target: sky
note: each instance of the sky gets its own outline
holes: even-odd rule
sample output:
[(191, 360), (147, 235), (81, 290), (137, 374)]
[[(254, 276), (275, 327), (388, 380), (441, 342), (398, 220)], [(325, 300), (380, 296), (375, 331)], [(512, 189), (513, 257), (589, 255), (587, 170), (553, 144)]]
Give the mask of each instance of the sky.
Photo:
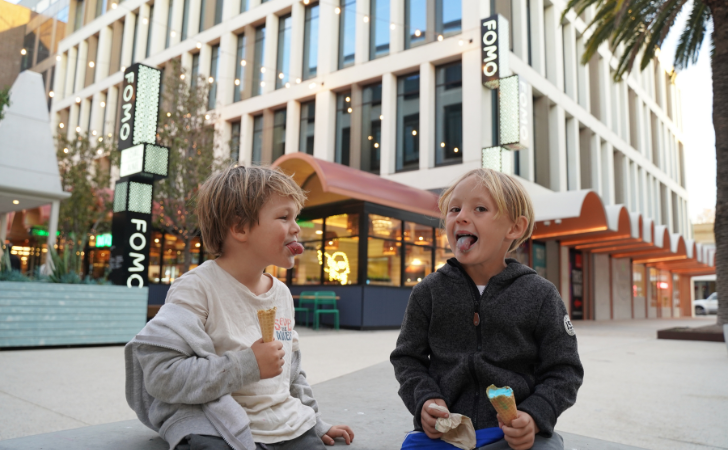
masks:
[[(689, 215), (692, 223), (706, 209), (714, 209), (716, 198), (716, 174), (715, 137), (712, 121), (712, 80), (710, 62), (710, 42), (707, 37), (701, 48), (698, 63), (679, 73), (676, 82), (681, 91), (683, 126), (683, 140), (685, 151), (685, 161), (686, 185), (689, 197)], [(692, 1), (686, 3), (661, 48), (661, 58), (664, 64), (671, 67), (679, 37), (692, 7)], [(8, 0), (14, 4), (20, 0)]]

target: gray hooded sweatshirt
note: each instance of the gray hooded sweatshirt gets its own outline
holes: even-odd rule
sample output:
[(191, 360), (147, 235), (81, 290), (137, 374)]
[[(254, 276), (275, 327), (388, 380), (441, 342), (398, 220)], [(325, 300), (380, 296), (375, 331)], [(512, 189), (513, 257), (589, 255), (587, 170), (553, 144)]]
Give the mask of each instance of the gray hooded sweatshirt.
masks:
[(486, 388), (492, 384), (498, 387), (509, 386), (513, 389), (518, 409), (531, 415), (544, 436), (551, 436), (559, 415), (574, 403), (584, 374), (577, 350), (577, 342), (563, 302), (553, 284), (537, 275), (535, 271), (513, 259), (506, 259), (507, 265), (502, 272), (490, 279), (482, 295), (457, 260), (453, 257), (448, 263), (416, 285), (411, 294), (396, 347), (390, 358), (400, 385), (399, 395), (414, 417), (415, 429), (422, 430), (420, 414), (424, 403), (430, 399), (443, 399), (451, 412), (470, 416), (476, 429), (498, 426), (496, 412), (486, 397)]
[[(230, 395), (244, 385), (258, 381), (260, 377), (258, 365), (251, 349), (227, 352), (220, 356), (215, 353), (213, 343), (197, 316), (182, 306), (166, 303), (159, 312), (125, 348), (127, 402), (142, 423), (159, 434), (174, 449), (185, 436), (192, 434), (220, 436), (235, 450), (254, 450), (255, 446), (246, 412)], [(301, 368), (301, 352), (294, 347), (291, 370), (290, 393), (304, 405), (312, 408), (316, 414), (315, 431), (320, 438), (331, 426), (321, 420), (313, 393)]]

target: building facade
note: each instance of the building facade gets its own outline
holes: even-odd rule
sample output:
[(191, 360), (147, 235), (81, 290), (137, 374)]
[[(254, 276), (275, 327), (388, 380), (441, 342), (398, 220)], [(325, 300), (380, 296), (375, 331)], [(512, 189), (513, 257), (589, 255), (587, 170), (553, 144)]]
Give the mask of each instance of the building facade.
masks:
[[(561, 15), (565, 2), (552, 0), (146, 0), (71, 0), (69, 13), (73, 18), (85, 7), (84, 19), (94, 17), (63, 40), (58, 48), (51, 123), (54, 131), (113, 137), (118, 119), (118, 101), (123, 69), (136, 62), (159, 68), (178, 58), (192, 80), (202, 76), (212, 85), (209, 107), (216, 112), (221, 151), (244, 163), (272, 163), (283, 156), (302, 152), (324, 161), (338, 163), (422, 190), (439, 191), (464, 172), (482, 165), (482, 149), (498, 144), (498, 92), (482, 86), (481, 20), (497, 12), (509, 21), (509, 69), (530, 85), (528, 133), (532, 136), (530, 148), (512, 153), (511, 171), (522, 179), (532, 194), (567, 194), (591, 189), (607, 208), (622, 204), (624, 212), (637, 218), (640, 230), (656, 227), (667, 236), (681, 236), (695, 259), (687, 210), (680, 92), (657, 59), (618, 83), (611, 81), (617, 63), (605, 46), (585, 65), (580, 64), (592, 13)], [(644, 312), (616, 315), (611, 297), (606, 312), (588, 307), (583, 318), (650, 317), (647, 297), (654, 297), (656, 316), (680, 315), (669, 297), (661, 313), (659, 292), (647, 293), (650, 282), (661, 287), (663, 270), (673, 296), (678, 284), (666, 269), (647, 269), (628, 260), (615, 268), (632, 297), (643, 296)], [(535, 266), (543, 259), (543, 274), (559, 286), (567, 301), (574, 296), (569, 267), (574, 261), (562, 241), (552, 237), (542, 244), (529, 245), (527, 262)], [(613, 266), (610, 255), (593, 255), (587, 250), (592, 278), (609, 266), (610, 280)], [(641, 278), (641, 291), (631, 284), (634, 278)], [(596, 302), (596, 280), (590, 289)]]

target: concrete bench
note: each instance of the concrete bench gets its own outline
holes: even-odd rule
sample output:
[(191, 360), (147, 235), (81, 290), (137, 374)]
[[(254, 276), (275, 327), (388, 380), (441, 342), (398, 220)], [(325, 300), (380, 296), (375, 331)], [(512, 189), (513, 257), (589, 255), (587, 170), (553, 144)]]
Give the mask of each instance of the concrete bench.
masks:
[[(341, 442), (336, 445), (354, 450), (399, 450), (407, 432), (412, 429), (412, 418), (397, 395), (398, 386), (390, 362), (385, 362), (314, 386), (314, 391), (325, 420), (332, 423), (343, 423), (351, 426), (356, 435), (352, 446), (346, 446)], [(110, 450), (167, 450), (168, 446), (159, 436), (136, 420), (132, 420), (0, 441), (0, 450), (36, 450), (40, 449), (71, 450), (97, 449)], [(560, 432), (564, 439), (566, 450), (639, 450), (638, 448), (567, 433)]]

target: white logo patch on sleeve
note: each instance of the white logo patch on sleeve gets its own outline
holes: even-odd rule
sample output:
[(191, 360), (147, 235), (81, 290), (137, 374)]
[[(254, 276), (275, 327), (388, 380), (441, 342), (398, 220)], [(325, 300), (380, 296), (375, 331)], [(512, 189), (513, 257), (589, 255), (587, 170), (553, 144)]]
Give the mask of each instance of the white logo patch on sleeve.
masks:
[(569, 318), (568, 314), (564, 316), (564, 326), (566, 331), (570, 336), (574, 336), (575, 335), (575, 331), (573, 326)]

